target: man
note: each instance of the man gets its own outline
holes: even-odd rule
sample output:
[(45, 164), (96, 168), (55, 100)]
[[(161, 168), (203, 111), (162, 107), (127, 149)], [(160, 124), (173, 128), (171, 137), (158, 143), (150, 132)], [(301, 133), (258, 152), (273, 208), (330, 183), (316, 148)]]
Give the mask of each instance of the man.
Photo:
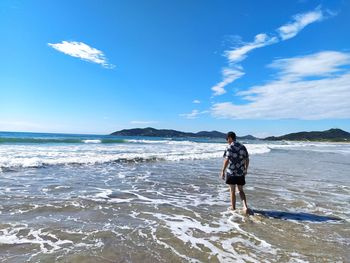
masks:
[(250, 210), (248, 208), (245, 194), (243, 190), (243, 186), (245, 185), (245, 176), (246, 176), (249, 164), (249, 156), (248, 152), (246, 148), (242, 143), (236, 142), (236, 134), (233, 132), (229, 132), (226, 137), (228, 144), (229, 144), (224, 153), (224, 159), (223, 168), (221, 174), (221, 178), (225, 180), (226, 184), (228, 184), (230, 189), (231, 201), (231, 209), (234, 210), (236, 209), (236, 201), (235, 194), (236, 184), (243, 204), (243, 209), (246, 214), (250, 214)]

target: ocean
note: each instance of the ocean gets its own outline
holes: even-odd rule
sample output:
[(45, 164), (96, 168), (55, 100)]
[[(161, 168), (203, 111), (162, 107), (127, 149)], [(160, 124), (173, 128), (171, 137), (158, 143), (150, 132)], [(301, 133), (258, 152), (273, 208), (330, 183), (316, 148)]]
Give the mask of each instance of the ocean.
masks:
[[(248, 204), (255, 212), (255, 216), (245, 216), (239, 212), (229, 212), (229, 189), (219, 177), (226, 143), (224, 139), (217, 139), (121, 137), (93, 135), (79, 135), (0, 132), (0, 262), (9, 262), (193, 262), (350, 262), (350, 144), (342, 143), (243, 141), (250, 154), (250, 165), (245, 188)], [(238, 194), (236, 207), (242, 207)]]

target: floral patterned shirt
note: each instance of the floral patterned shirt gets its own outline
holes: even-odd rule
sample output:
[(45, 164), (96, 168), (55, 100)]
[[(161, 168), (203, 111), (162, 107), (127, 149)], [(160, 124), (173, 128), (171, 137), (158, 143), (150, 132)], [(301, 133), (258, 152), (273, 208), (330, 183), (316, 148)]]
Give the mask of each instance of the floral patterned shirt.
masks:
[(224, 153), (223, 157), (229, 160), (229, 164), (226, 170), (226, 174), (230, 175), (231, 176), (242, 176), (244, 175), (245, 165), (244, 167), (245, 162), (249, 157), (248, 151), (244, 145), (238, 142), (232, 142), (226, 149)]

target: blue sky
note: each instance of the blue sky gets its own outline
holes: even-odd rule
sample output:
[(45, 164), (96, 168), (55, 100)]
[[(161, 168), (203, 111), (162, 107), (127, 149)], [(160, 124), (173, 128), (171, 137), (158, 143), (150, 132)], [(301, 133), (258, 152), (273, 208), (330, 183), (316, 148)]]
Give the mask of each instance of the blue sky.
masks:
[(214, 1), (188, 0), (166, 1), (157, 0), (139, 1), (4, 1), (0, 2), (1, 61), (0, 66), (0, 131), (20, 131), (104, 134), (125, 128), (144, 127), (166, 128), (187, 131), (214, 130), (224, 131), (235, 130), (239, 135), (252, 134), (258, 136), (277, 135), (298, 131), (323, 130), (335, 127), (350, 131), (350, 2), (337, 0), (327, 1)]

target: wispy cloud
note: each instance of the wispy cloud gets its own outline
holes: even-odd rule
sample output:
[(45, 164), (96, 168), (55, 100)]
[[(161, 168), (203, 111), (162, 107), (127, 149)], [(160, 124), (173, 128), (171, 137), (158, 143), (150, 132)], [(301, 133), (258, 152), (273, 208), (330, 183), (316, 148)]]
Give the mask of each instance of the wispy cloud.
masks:
[(129, 123), (134, 124), (138, 124), (143, 125), (152, 124), (159, 123), (156, 121), (132, 121)]
[(304, 77), (313, 76), (328, 76), (337, 72), (343, 71), (344, 69), (342, 66), (350, 63), (350, 59), (349, 54), (333, 51), (325, 51), (321, 52), (307, 56), (284, 59), (279, 59), (274, 61), (269, 67), (279, 70), (279, 74), (281, 78), (286, 79), (299, 79)]
[(104, 67), (105, 68), (111, 69), (115, 67), (115, 65), (108, 63), (108, 62), (103, 52), (86, 44), (82, 42), (66, 41), (62, 41), (61, 43), (51, 44), (53, 43), (48, 43), (49, 46), (65, 54), (69, 55), (73, 57), (76, 57), (89, 62), (98, 64)]
[(197, 100), (193, 100), (193, 103), (196, 104), (200, 104), (201, 102), (202, 101), (195, 99)]
[(244, 119), (296, 119), (311, 120), (337, 118), (350, 118), (350, 54), (346, 53), (331, 51), (325, 51), (307, 56), (276, 60), (270, 66), (279, 71), (276, 79), (264, 85), (252, 87), (246, 91), (239, 92), (235, 95), (241, 96), (248, 103), (241, 105), (237, 105), (231, 102), (217, 103), (212, 106), (212, 114), (216, 117), (221, 118)]
[(276, 43), (278, 42), (278, 41), (277, 37), (270, 37), (266, 34), (262, 33), (255, 36), (254, 41), (249, 43), (245, 43), (243, 46), (236, 48), (232, 50), (225, 51), (225, 55), (227, 58), (229, 63), (236, 63), (241, 61), (245, 59), (247, 53), (255, 49), (259, 48)]
[(214, 96), (221, 95), (226, 93), (226, 90), (223, 88), (234, 81), (244, 75), (244, 73), (241, 66), (231, 66), (231, 68), (225, 68), (222, 70), (223, 80), (212, 87), (212, 91), (214, 91)]
[(192, 112), (188, 113), (180, 114), (178, 115), (187, 119), (195, 119), (199, 117), (199, 115), (209, 113), (209, 111), (201, 111), (194, 109), (196, 110), (192, 110)]
[(290, 22), (284, 25), (277, 29), (279, 36), (283, 39), (281, 40), (286, 40), (291, 38), (297, 35), (303, 28), (312, 23), (323, 20), (324, 19), (324, 15), (321, 10), (316, 10), (314, 11), (313, 11), (293, 16), (293, 21)]
[(277, 29), (278, 35), (274, 34), (269, 35), (265, 33), (257, 34), (252, 42), (244, 43), (241, 41), (237, 42), (241, 45), (230, 50), (226, 50), (224, 54), (227, 59), (228, 64), (222, 71), (222, 80), (211, 88), (213, 92), (213, 96), (221, 95), (226, 93), (225, 87), (241, 77), (245, 74), (242, 66), (237, 63), (241, 62), (247, 58), (247, 54), (253, 50), (277, 43), (291, 38), (297, 35), (302, 29), (308, 25), (317, 21), (320, 21), (325, 18), (321, 10), (317, 10), (306, 13), (300, 14), (295, 15), (292, 21), (282, 26)]

